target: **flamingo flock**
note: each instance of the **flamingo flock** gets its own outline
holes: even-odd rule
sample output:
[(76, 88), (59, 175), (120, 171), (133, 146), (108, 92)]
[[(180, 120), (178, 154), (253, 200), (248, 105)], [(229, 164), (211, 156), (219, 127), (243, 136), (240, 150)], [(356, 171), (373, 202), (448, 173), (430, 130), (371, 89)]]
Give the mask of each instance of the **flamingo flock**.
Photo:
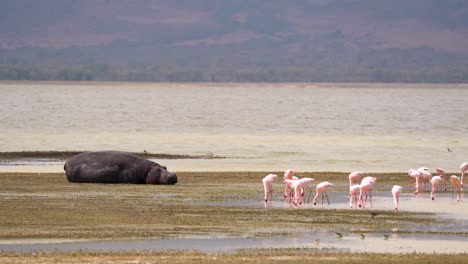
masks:
[[(368, 201), (372, 209), (372, 188), (377, 181), (377, 177), (367, 176), (360, 180), (366, 173), (359, 171), (353, 171), (348, 175), (349, 185), (349, 204), (350, 208), (366, 208)], [(292, 169), (288, 169), (284, 172), (283, 183), (285, 184), (284, 195), (285, 200), (297, 207), (302, 204), (309, 203), (312, 192), (310, 185), (314, 182), (314, 178), (299, 178), (295, 176)], [(436, 176), (432, 175), (428, 168), (424, 167), (416, 169), (409, 169), (408, 174), (414, 182), (414, 193), (416, 196), (425, 189), (426, 184), (431, 184), (431, 191), (430, 196), (431, 200), (435, 200), (435, 196), (438, 186), (443, 186), (443, 190), (447, 192), (447, 185), (445, 180), (446, 172), (441, 168), (436, 168)], [(454, 175), (449, 178), (452, 188), (452, 200), (453, 202), (455, 193), (457, 202), (462, 200), (461, 195), (464, 186), (463, 183), (464, 177), (468, 170), (468, 162), (465, 162), (460, 165), (461, 177)], [(327, 181), (318, 183), (315, 187), (316, 192), (312, 203), (317, 206), (317, 201), (320, 196), (323, 207), (325, 197), (329, 206), (330, 202), (327, 191), (335, 185)], [(268, 203), (272, 201), (273, 186), (273, 181), (277, 178), (277, 174), (269, 174), (262, 179), (264, 190), (264, 196), (265, 208)], [(404, 187), (395, 184), (390, 191), (393, 197), (394, 209), (397, 211), (399, 207), (399, 197)], [(310, 191), (306, 200), (306, 190)]]

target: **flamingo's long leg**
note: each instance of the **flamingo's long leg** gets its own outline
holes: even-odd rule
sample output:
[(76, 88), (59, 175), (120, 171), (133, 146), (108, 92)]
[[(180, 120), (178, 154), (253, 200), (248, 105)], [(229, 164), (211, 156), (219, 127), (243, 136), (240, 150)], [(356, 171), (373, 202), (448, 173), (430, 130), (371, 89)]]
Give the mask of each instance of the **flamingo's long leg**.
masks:
[(452, 188), (452, 202), (453, 204), (454, 197), (454, 193), (453, 186), (454, 188), (453, 184), (451, 190)]
[(358, 206), (361, 207), (362, 207), (363, 199), (362, 194), (362, 190), (359, 195)]
[(368, 197), (368, 194), (366, 190), (365, 193), (365, 200), (364, 198), (362, 204), (363, 210), (365, 208)]
[(457, 185), (457, 201), (461, 201), (461, 186), (460, 189)]
[(330, 205), (330, 204), (327, 192), (325, 192), (325, 197), (326, 195), (328, 205)]
[(307, 187), (309, 191), (308, 200), (307, 198), (307, 203), (310, 203), (311, 193), (312, 195), (312, 190), (308, 185)]
[(270, 192), (269, 191), (270, 198), (270, 203), (272, 200), (273, 186), (271, 182), (270, 184), (270, 188), (269, 186)]

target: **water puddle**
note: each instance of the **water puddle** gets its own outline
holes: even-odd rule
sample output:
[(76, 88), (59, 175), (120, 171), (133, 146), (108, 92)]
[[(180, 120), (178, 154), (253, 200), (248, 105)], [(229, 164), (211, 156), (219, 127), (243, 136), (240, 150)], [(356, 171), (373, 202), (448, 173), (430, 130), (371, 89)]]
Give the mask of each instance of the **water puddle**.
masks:
[(206, 252), (233, 252), (237, 250), (271, 248), (280, 249), (295, 248), (317, 250), (345, 252), (392, 253), (465, 253), (468, 249), (468, 241), (455, 236), (447, 235), (415, 234), (392, 234), (378, 233), (366, 234), (344, 233), (339, 238), (335, 233), (328, 231), (319, 231), (315, 232), (307, 232), (295, 237), (246, 238), (182, 238), (151, 240), (121, 240), (99, 241), (50, 241), (30, 240), (0, 241), (0, 251), (30, 252), (39, 251), (74, 251), (78, 250), (91, 251), (125, 251), (146, 250), (153, 251), (176, 250), (194, 250)]

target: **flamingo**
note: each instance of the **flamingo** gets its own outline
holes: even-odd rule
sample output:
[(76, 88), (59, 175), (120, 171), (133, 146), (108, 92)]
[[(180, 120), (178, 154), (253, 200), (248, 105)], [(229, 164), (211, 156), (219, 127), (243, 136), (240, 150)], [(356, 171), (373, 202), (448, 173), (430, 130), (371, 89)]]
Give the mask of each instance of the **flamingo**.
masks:
[[(375, 182), (376, 182), (376, 178), (371, 176), (367, 176), (369, 177), (366, 177), (361, 180), (360, 189), (360, 193), (359, 197), (358, 206), (361, 207), (365, 208), (365, 205), (369, 196), (370, 200), (371, 206), (372, 209), (372, 187)], [(363, 192), (367, 193), (366, 194), (366, 198), (364, 202), (363, 201)]]
[(431, 195), (431, 199), (434, 200), (434, 194), (437, 186), (441, 181), (442, 183), (442, 178), (439, 176), (433, 176), (430, 181), (430, 182), (432, 186)]
[(327, 181), (319, 183), (316, 187), (316, 194), (314, 197), (313, 201), (314, 205), (316, 205), (316, 201), (320, 193), (322, 196), (321, 195), (322, 201), (322, 207), (323, 205), (323, 199), (324, 193), (327, 199), (328, 204), (330, 205), (327, 192), (328, 188), (332, 187), (333, 185), (333, 184)]
[(292, 201), (294, 205), (297, 205), (299, 201), (299, 200), (302, 196), (301, 195), (301, 188), (299, 180), (293, 180), (286, 179), (283, 181), (286, 185), (287, 190), (291, 190), (288, 195), (291, 199), (292, 196)]
[[(289, 188), (293, 190), (294, 194), (293, 198), (293, 202), (295, 205), (300, 204), (302, 203), (303, 189), (304, 187), (308, 187), (310, 190), (309, 184), (315, 180), (312, 178), (301, 178), (303, 179), (284, 180), (285, 183), (288, 187)], [(310, 199), (310, 193), (308, 198), (307, 203)], [(293, 195), (291, 192), (291, 196)]]
[(353, 202), (354, 200), (354, 205), (355, 209), (357, 206), (357, 202), (358, 200), (357, 195), (360, 188), (360, 186), (359, 184), (355, 184), (351, 186), (350, 185), (349, 193), (350, 197), (349, 201), (350, 205), (350, 208), (353, 208)]
[(462, 173), (461, 178), (461, 182), (460, 183), (462, 188), (464, 185), (464, 175), (466, 171), (467, 173), (468, 169), (468, 162), (463, 162), (460, 166), (461, 173)]
[(272, 199), (273, 187), (272, 183), (277, 176), (276, 174), (269, 174), (262, 179), (262, 180), (264, 188), (264, 200), (266, 204), (268, 202), (268, 198), (269, 196), (271, 200)]
[(399, 196), (402, 189), (402, 186), (396, 185), (394, 185), (391, 191), (393, 196), (394, 202), (394, 207), (396, 211), (398, 210), (399, 200)]
[(303, 192), (304, 187), (307, 187), (309, 190), (309, 195), (307, 201), (308, 204), (310, 202), (310, 198), (312, 191), (310, 187), (309, 188), (309, 184), (310, 184), (315, 180), (312, 178), (308, 178), (307, 177), (299, 179), (299, 185), (300, 185)]
[(432, 175), (429, 170), (429, 169), (425, 167), (421, 167), (416, 170), (420, 172), (422, 177), (420, 179), (423, 183), (425, 188), (426, 184), (426, 180), (428, 183), (430, 178), (431, 180)]
[[(293, 180), (293, 175), (294, 173), (292, 169), (287, 169), (284, 173), (283, 179), (288, 180)], [(285, 184), (284, 197), (288, 197), (289, 189), (288, 190), (288, 186), (289, 185)]]
[(450, 178), (450, 179), (452, 186), (452, 203), (453, 201), (453, 190), (454, 186), (456, 188), (457, 196), (457, 201), (461, 201), (461, 194), (460, 196), (461, 188), (461, 182), (459, 177), (455, 175), (452, 175)]
[(417, 170), (413, 169), (410, 169), (408, 172), (408, 174), (409, 176), (414, 178), (415, 180), (415, 194), (416, 196), (419, 192), (419, 178), (422, 177), (421, 172)]
[(436, 168), (436, 173), (441, 177), (443, 185), (444, 185), (444, 191), (448, 190), (447, 189), (446, 187), (445, 176), (446, 175), (445, 170), (444, 170), (441, 168)]
[(349, 183), (350, 187), (355, 183), (353, 182), (357, 182), (359, 180), (359, 176), (360, 177), (365, 173), (358, 171), (353, 171), (355, 172), (351, 172), (348, 177), (349, 179)]

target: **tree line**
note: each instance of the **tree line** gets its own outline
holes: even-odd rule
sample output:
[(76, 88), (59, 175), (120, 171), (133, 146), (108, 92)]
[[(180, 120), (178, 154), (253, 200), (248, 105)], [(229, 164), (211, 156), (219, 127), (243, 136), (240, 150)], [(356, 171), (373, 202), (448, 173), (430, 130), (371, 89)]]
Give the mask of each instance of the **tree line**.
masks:
[(149, 82), (409, 82), (432, 83), (468, 83), (468, 69), (449, 69), (445, 68), (439, 69), (391, 69), (338, 67), (334, 69), (327, 68), (275, 67), (226, 68), (155, 67), (127, 68), (101, 64), (99, 65), (51, 67), (39, 66), (0, 65), (0, 80), (26, 80), (31, 81), (50, 80), (73, 81), (126, 81)]

